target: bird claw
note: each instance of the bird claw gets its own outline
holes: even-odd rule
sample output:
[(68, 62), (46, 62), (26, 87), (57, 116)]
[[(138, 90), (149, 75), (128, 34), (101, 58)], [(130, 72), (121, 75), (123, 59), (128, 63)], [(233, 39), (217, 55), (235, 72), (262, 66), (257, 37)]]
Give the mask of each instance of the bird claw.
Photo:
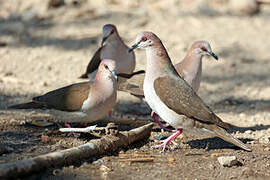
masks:
[[(67, 136), (69, 137), (74, 136), (76, 138), (80, 137), (80, 133), (71, 132), (70, 134), (69, 132)], [(66, 122), (65, 125), (67, 128), (72, 128), (70, 124)]]
[(69, 134), (66, 136), (71, 137), (73, 136), (75, 138), (81, 137), (79, 136), (82, 134), (73, 132), (71, 133), (67, 133)]
[(150, 147), (152, 148), (156, 148), (154, 149), (161, 148), (163, 149), (159, 152), (163, 153), (164, 152), (166, 148), (166, 144), (163, 143), (158, 145), (152, 146)]
[(161, 140), (161, 142), (160, 140), (161, 144), (153, 146), (151, 147), (154, 148), (162, 148), (161, 153), (163, 153), (167, 147), (167, 145), (169, 149), (172, 150), (173, 150), (173, 147), (169, 145), (171, 143), (175, 146), (179, 145), (174, 141), (172, 140), (170, 141), (166, 139), (167, 140)]
[(111, 117), (112, 117), (112, 111), (111, 109), (108, 113), (108, 116)]
[[(154, 148), (158, 148), (162, 147), (162, 151), (160, 152), (164, 152), (166, 148), (166, 146), (170, 143), (172, 143), (174, 145), (178, 145), (177, 143), (172, 140), (174, 139), (182, 133), (182, 129), (178, 129), (176, 132), (166, 139), (165, 140), (161, 140), (162, 144), (154, 146), (152, 147)], [(171, 147), (168, 148), (172, 149)]]
[(179, 144), (172, 140), (171, 143), (176, 146), (180, 145)]
[(151, 116), (154, 120), (160, 127), (161, 128), (161, 132), (167, 131), (171, 132), (175, 132), (178, 130), (171, 129), (166, 127), (161, 123), (157, 114), (153, 111), (151, 112)]

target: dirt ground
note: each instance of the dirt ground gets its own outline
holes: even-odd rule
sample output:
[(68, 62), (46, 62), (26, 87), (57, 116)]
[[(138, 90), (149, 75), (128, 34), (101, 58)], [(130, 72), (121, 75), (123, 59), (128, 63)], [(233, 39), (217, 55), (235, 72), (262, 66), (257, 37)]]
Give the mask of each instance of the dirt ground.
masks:
[[(207, 57), (203, 59), (203, 77), (199, 94), (208, 105), (226, 122), (242, 127), (234, 131), (233, 135), (248, 144), (254, 151), (246, 152), (217, 138), (186, 134), (177, 138), (178, 147), (161, 154), (158, 150), (150, 147), (158, 143), (156, 139), (157, 135), (169, 135), (169, 133), (161, 133), (158, 127), (154, 129), (149, 139), (135, 144), (111, 154), (86, 160), (75, 165), (56, 170), (51, 169), (45, 172), (28, 177), (23, 179), (153, 179), (270, 179), (270, 71), (269, 37), (270, 27), (270, 8), (264, 5), (259, 14), (252, 16), (236, 16), (229, 13), (229, 9), (225, 0), (200, 1), (196, 0), (159, 0), (139, 1), (103, 0), (99, 1), (89, 0), (69, 0), (65, 5), (58, 8), (48, 8), (48, 1), (27, 0), (29, 1), (17, 0), (8, 1), (0, 0), (0, 164), (29, 158), (38, 155), (83, 144), (93, 137), (83, 136), (79, 138), (69, 137), (57, 131), (62, 124), (58, 124), (44, 128), (34, 126), (28, 123), (35, 117), (42, 119), (47, 118), (31, 110), (8, 110), (7, 105), (29, 101), (32, 97), (69, 84), (82, 81), (78, 78), (85, 69), (91, 57), (100, 44), (102, 25), (112, 23), (116, 25), (120, 34), (128, 45), (133, 45), (137, 33), (145, 30), (155, 32), (164, 43), (173, 62), (178, 62), (184, 57), (187, 50), (195, 40), (206, 40), (210, 42), (212, 49), (219, 57), (219, 62)], [(119, 92), (117, 105), (113, 113), (132, 116), (149, 117), (150, 110), (143, 101), (124, 92)], [(153, 162), (133, 163), (121, 161), (124, 154), (129, 157), (133, 157), (135, 153), (154, 158)], [(232, 167), (222, 167), (217, 160), (218, 156), (233, 155), (239, 160), (238, 164)], [(137, 65), (136, 69), (145, 69), (145, 52), (138, 50), (136, 53)], [(44, 133), (53, 139), (47, 143), (40, 139)]]

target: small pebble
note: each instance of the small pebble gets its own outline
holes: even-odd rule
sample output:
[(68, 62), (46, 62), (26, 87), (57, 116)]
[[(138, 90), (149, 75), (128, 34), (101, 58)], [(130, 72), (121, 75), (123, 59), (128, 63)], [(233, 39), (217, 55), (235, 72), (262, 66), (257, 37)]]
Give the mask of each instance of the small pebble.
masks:
[(215, 168), (216, 167), (212, 164), (209, 164), (209, 169), (214, 170)]
[(99, 159), (94, 161), (93, 160), (93, 164), (100, 164), (104, 163), (104, 160), (103, 159)]
[(171, 163), (175, 162), (175, 158), (173, 157), (168, 157), (168, 161)]
[(242, 176), (246, 177), (250, 177), (254, 175), (254, 171), (250, 168), (249, 167), (245, 167), (242, 171)]
[(236, 165), (238, 161), (236, 157), (237, 156), (220, 156), (222, 157), (218, 157), (218, 161), (222, 166), (226, 167), (230, 167)]
[(259, 143), (264, 144), (268, 144), (270, 140), (269, 141), (269, 137), (263, 137), (259, 138)]
[(61, 171), (62, 170), (56, 169), (54, 170), (53, 170), (52, 174), (55, 176), (59, 175)]
[(26, 123), (26, 121), (24, 120), (22, 121), (20, 121), (20, 125), (25, 125)]
[(253, 15), (259, 12), (260, 11), (259, 4), (255, 1), (257, 0), (230, 0), (229, 2), (230, 12), (235, 15)]
[(252, 134), (252, 131), (250, 130), (245, 131), (246, 134)]
[(100, 171), (105, 172), (110, 172), (112, 170), (106, 166), (102, 164), (100, 167)]
[(239, 115), (241, 118), (245, 118), (247, 116), (243, 113), (239, 113), (241, 114)]
[(43, 143), (47, 143), (51, 141), (49, 140), (51, 140), (49, 136), (43, 135), (41, 136), (41, 140)]
[(211, 158), (217, 158), (219, 154), (217, 153), (212, 153), (211, 156)]

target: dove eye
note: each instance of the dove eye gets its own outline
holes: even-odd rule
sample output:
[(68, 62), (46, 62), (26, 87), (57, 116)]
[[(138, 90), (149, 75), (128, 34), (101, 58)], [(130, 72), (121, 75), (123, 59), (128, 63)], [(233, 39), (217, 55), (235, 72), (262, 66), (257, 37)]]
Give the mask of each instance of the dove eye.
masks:
[(106, 64), (104, 65), (105, 69), (109, 69), (109, 68)]
[(141, 41), (144, 42), (148, 39), (146, 37), (142, 37)]
[(207, 51), (207, 49), (203, 46), (199, 48), (203, 51)]

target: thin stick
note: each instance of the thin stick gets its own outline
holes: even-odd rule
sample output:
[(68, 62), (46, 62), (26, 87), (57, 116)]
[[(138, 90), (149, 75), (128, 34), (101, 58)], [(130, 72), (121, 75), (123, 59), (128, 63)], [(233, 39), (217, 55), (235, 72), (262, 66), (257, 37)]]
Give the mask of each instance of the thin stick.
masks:
[(104, 154), (110, 152), (114, 151), (121, 147), (125, 147), (134, 142), (141, 140), (150, 136), (151, 130), (153, 126), (153, 123), (151, 123), (132, 130), (119, 133), (115, 136), (111, 135), (107, 135), (97, 140), (93, 140), (83, 145), (60, 151), (38, 156), (27, 160), (23, 160), (15, 162), (0, 165), (0, 179), (16, 178), (34, 173), (43, 171), (49, 168), (57, 168), (77, 162), (84, 159), (88, 159), (91, 157)]
[(155, 154), (145, 153), (141, 153), (135, 152), (137, 153), (133, 153), (123, 154), (124, 153), (119, 154), (119, 158), (123, 158), (134, 157), (162, 157), (162, 155), (158, 154), (159, 155)]
[(154, 158), (150, 157), (146, 157), (148, 158), (135, 158), (127, 159), (119, 160), (119, 162), (153, 162), (154, 160)]
[[(93, 131), (96, 130), (96, 126), (98, 125), (93, 125), (95, 126), (89, 126), (85, 128), (60, 128), (59, 131), (62, 132), (79, 132), (88, 133)], [(104, 127), (103, 129), (105, 129)]]

